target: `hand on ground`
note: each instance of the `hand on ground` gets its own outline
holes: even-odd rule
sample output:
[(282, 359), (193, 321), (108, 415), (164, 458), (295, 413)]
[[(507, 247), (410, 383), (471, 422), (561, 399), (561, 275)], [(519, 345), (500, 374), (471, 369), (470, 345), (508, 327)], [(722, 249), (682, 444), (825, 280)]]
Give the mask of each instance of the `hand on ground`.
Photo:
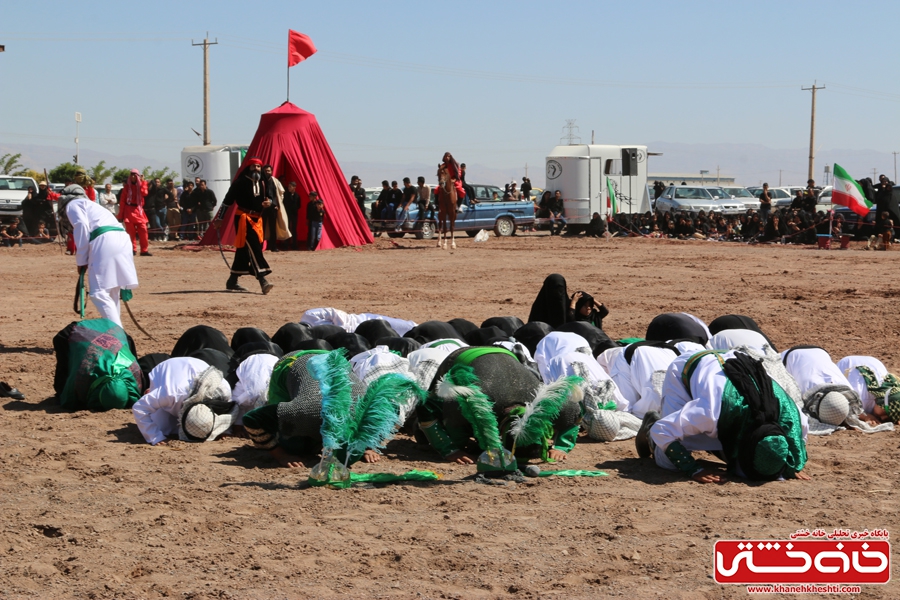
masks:
[(291, 468), (305, 468), (305, 465), (299, 457), (289, 453), (280, 447), (276, 447), (271, 450), (272, 455), (282, 467)]
[(475, 461), (463, 451), (461, 450), (450, 454), (445, 458), (449, 462), (453, 462), (464, 465), (467, 464), (474, 464)]
[(692, 479), (700, 483), (725, 483), (725, 478), (718, 474), (714, 472), (707, 469), (704, 469), (692, 476)]
[(802, 472), (798, 472), (794, 475), (796, 479), (806, 481), (810, 481), (811, 477), (807, 474)]
[(374, 463), (379, 462), (381, 457), (378, 453), (371, 449), (367, 449), (364, 453), (363, 458), (363, 462), (368, 463)]

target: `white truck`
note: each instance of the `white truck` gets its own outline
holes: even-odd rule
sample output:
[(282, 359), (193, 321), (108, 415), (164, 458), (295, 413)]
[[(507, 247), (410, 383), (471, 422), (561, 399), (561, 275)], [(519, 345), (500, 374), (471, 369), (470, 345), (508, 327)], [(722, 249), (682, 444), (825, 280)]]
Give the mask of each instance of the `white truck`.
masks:
[(561, 190), (568, 233), (577, 233), (583, 231), (589, 223), (594, 213), (599, 213), (605, 220), (609, 211), (608, 181), (615, 192), (618, 213), (641, 214), (651, 210), (651, 200), (647, 185), (647, 147), (642, 145), (606, 145), (581, 144), (556, 146), (546, 158), (546, 180), (545, 189), (553, 192)]

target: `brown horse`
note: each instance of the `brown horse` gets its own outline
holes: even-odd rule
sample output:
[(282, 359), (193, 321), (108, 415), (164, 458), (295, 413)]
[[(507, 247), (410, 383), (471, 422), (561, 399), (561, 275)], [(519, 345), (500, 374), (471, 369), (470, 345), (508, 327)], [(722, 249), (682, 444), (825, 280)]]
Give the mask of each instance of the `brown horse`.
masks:
[(439, 165), (437, 175), (439, 180), (438, 201), (438, 247), (446, 250), (446, 242), (447, 222), (449, 219), (449, 225), (450, 245), (451, 249), (456, 249), (454, 233), (455, 223), (457, 212), (457, 192), (455, 184), (445, 164)]

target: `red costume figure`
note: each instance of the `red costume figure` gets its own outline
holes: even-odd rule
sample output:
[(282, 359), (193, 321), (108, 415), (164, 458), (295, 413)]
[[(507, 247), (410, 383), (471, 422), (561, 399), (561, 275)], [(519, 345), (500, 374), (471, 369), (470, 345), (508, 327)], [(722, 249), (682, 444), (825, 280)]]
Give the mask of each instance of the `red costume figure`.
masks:
[(457, 192), (458, 203), (465, 195), (465, 191), (460, 180), (460, 168), (458, 163), (449, 152), (446, 152), (443, 157), (443, 165), (447, 168)]
[(139, 171), (132, 169), (130, 177), (122, 189), (119, 204), (118, 220), (124, 223), (126, 230), (131, 238), (134, 252), (138, 250), (137, 237), (140, 241), (141, 256), (150, 256), (148, 238), (148, 218), (144, 210), (144, 202), (148, 192), (147, 182), (143, 180)]

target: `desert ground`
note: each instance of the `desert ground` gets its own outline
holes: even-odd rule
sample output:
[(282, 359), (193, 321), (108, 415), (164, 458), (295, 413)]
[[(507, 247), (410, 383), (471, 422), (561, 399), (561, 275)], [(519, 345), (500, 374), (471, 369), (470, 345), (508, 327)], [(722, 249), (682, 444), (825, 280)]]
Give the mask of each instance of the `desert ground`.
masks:
[[(52, 246), (0, 249), (4, 288), (0, 324), (0, 379), (26, 393), (26, 401), (2, 399), (0, 410), (0, 598), (607, 598), (743, 598), (746, 587), (717, 585), (712, 578), (713, 543), (718, 539), (783, 539), (800, 528), (886, 529), (898, 534), (899, 433), (869, 435), (847, 431), (809, 439), (809, 481), (702, 485), (638, 459), (632, 441), (606, 444), (582, 440), (565, 462), (567, 468), (605, 470), (608, 478), (542, 478), (500, 487), (472, 482), (473, 467), (446, 464), (402, 435), (389, 444), (381, 464), (354, 466), (360, 472), (432, 469), (444, 475), (439, 482), (337, 490), (306, 487), (307, 469), (284, 469), (243, 439), (152, 447), (142, 441), (130, 411), (72, 413), (60, 410), (53, 397), (53, 335), (76, 317), (71, 310), (76, 270), (73, 258)], [(896, 372), (900, 371), (898, 253), (732, 244), (635, 239), (575, 239), (539, 233), (476, 243), (464, 236), (456, 251), (439, 251), (431, 241), (377, 239), (375, 245), (326, 251), (271, 253), (273, 293), (236, 293), (223, 291), (228, 272), (217, 250), (185, 251), (170, 243), (153, 245), (153, 257), (135, 257), (141, 284), (132, 303), (137, 319), (157, 340), (147, 339), (123, 316), (140, 354), (170, 351), (179, 335), (190, 326), (208, 323), (230, 336), (240, 326), (257, 326), (272, 334), (284, 323), (298, 320), (306, 309), (331, 306), (349, 312), (371, 312), (421, 321), (516, 315), (524, 320), (545, 276), (555, 272), (565, 275), (570, 289), (592, 292), (611, 309), (604, 328), (612, 338), (642, 336), (653, 315), (683, 310), (708, 321), (727, 312), (752, 315), (780, 350), (800, 343), (824, 346), (835, 360), (849, 354), (872, 354)], [(900, 598), (897, 579), (884, 586), (863, 586), (862, 598)]]

